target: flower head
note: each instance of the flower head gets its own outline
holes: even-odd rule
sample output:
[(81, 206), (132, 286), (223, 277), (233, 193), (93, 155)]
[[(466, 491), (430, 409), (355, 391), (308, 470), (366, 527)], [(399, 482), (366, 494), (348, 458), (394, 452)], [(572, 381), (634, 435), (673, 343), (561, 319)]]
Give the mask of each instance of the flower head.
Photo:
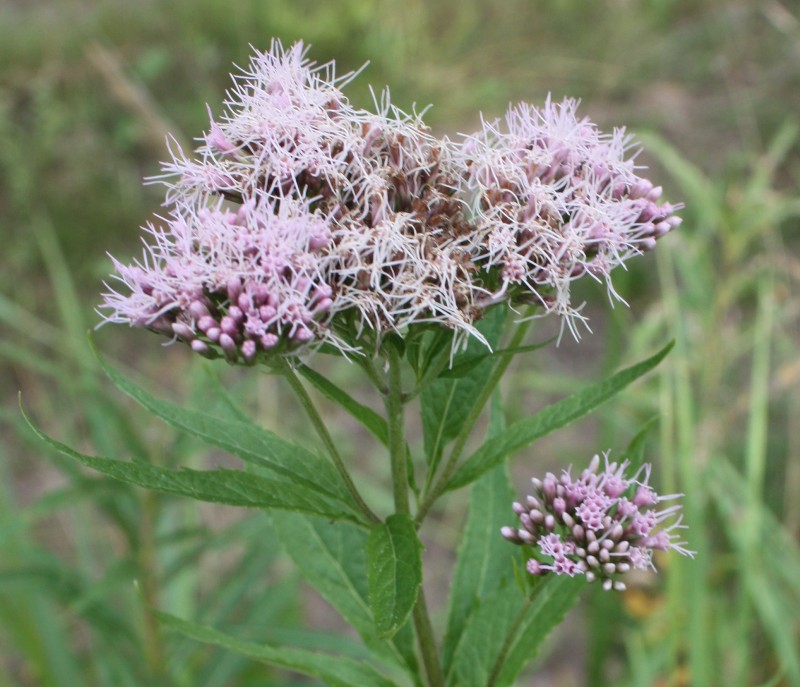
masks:
[(116, 274), (101, 306), (106, 321), (143, 326), (185, 342), (200, 354), (251, 364), (261, 355), (292, 354), (327, 344), (345, 352), (378, 347), (385, 333), (403, 334), (416, 325), (433, 324), (454, 330), (454, 347), (479, 334), (474, 324), (487, 308), (500, 304), (532, 303), (572, 320), (580, 317), (569, 299), (569, 284), (584, 273), (608, 281), (610, 270), (631, 255), (652, 247), (653, 240), (679, 223), (668, 203), (658, 205), (659, 189), (635, 174), (628, 137), (620, 130), (606, 136), (587, 120), (576, 118), (574, 101), (511, 108), (504, 123), (485, 123), (482, 131), (459, 142), (433, 137), (418, 115), (404, 113), (391, 104), (387, 91), (376, 101), (376, 113), (353, 107), (341, 90), (355, 74), (336, 76), (334, 63), (315, 65), (300, 42), (285, 50), (277, 40), (268, 52), (255, 54), (229, 91), (223, 116), (212, 121), (193, 157), (172, 142), (172, 159), (155, 180), (165, 184), (168, 216), (149, 226), (143, 259), (129, 266), (114, 260)]
[(605, 135), (589, 119), (577, 117), (577, 101), (568, 99), (558, 103), (548, 99), (541, 110), (524, 103), (510, 108), (503, 121), (484, 122), (481, 131), (467, 137), (458, 152), (464, 172), (463, 187), (477, 231), (486, 236), (481, 263), (486, 267), (497, 267), (511, 297), (533, 298), (547, 312), (562, 314), (569, 325), (581, 316), (570, 300), (570, 283), (585, 274), (607, 282), (611, 295), (619, 299), (610, 282), (610, 272), (631, 256), (653, 248), (656, 239), (679, 225), (681, 220), (673, 214), (678, 207), (659, 202), (662, 189), (637, 175), (632, 139), (622, 128)]
[(549, 472), (543, 480), (533, 479), (534, 494), (527, 497), (525, 504), (515, 503), (513, 507), (520, 520), (521, 528), (503, 527), (500, 533), (509, 541), (534, 547), (533, 557), (528, 561), (527, 568), (532, 575), (557, 574), (584, 575), (588, 581), (601, 580), (605, 589), (625, 589), (619, 576), (631, 569), (653, 569), (652, 556), (654, 550), (674, 550), (683, 555), (693, 557), (695, 553), (686, 549), (676, 530), (682, 529), (679, 505), (658, 509), (660, 502), (678, 499), (680, 494), (660, 496), (649, 486), (650, 465), (646, 464), (632, 476), (625, 476), (628, 460), (618, 464), (609, 461), (607, 454), (604, 458), (604, 469), (600, 472), (600, 457), (596, 456), (578, 478), (573, 478), (570, 470), (563, 471), (560, 478)]

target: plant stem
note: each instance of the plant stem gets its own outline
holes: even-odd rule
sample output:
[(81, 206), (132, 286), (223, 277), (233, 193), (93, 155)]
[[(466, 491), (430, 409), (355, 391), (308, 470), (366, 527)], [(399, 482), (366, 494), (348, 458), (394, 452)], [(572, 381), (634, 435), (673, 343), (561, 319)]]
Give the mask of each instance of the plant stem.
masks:
[[(389, 435), (388, 445), (390, 454), (395, 510), (396, 514), (409, 514), (407, 453), (404, 433), (404, 406), (405, 400), (402, 389), (401, 358), (396, 346), (390, 344), (386, 346), (389, 366), (388, 385), (385, 395), (385, 404)], [(421, 584), (413, 611), (413, 620), (429, 687), (444, 687), (445, 681), (438, 654), (433, 630), (428, 611), (423, 588)]]
[(431, 491), (425, 496), (415, 519), (419, 525), (422, 522), (433, 504), (444, 492), (448, 482), (457, 468), (458, 462), (475, 425), (491, 395), (514, 357), (514, 349), (519, 347), (530, 325), (530, 318), (518, 324), (513, 336), (507, 347), (509, 350), (501, 355), (490, 376), (471, 408), (456, 439), (447, 461), (440, 477)]
[(387, 344), (389, 367), (388, 388), (385, 397), (385, 404), (388, 427), (388, 446), (390, 454), (395, 513), (400, 514), (410, 514), (408, 492), (408, 477), (404, 433), (404, 407), (402, 389), (401, 362), (399, 353), (395, 347)]
[(144, 656), (149, 672), (156, 685), (162, 684), (166, 677), (162, 638), (160, 625), (153, 612), (154, 609), (159, 607), (159, 577), (155, 537), (155, 522), (157, 518), (158, 502), (158, 495), (148, 490), (141, 497), (141, 520), (139, 528), (139, 539), (138, 562), (141, 578), (140, 590), (144, 604), (143, 613), (143, 634)]
[(413, 618), (418, 640), (427, 677), (430, 687), (444, 687), (445, 679), (436, 647), (433, 630), (428, 611), (423, 588), (420, 586), (416, 603), (413, 612)]
[(297, 396), (306, 413), (325, 447), (354, 502), (370, 523), (377, 523), (381, 521), (364, 501), (349, 474), (330, 434), (311, 398), (294, 371), (288, 364), (280, 370)]

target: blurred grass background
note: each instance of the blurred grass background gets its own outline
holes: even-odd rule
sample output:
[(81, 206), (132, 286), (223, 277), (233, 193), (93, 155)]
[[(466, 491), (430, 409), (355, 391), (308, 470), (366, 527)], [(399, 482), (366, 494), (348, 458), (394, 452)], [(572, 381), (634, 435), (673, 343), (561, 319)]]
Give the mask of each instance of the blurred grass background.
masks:
[[(800, 684), (800, 287), (800, 8), (789, 0), (573, 0), (311, 1), (113, 0), (10, 0), (0, 7), (0, 368), (3, 438), (0, 444), (0, 686), (143, 685), (229, 686), (298, 684), (290, 676), (163, 633), (146, 610), (150, 604), (258, 639), (321, 647), (320, 629), (338, 626), (330, 611), (291, 575), (262, 515), (242, 518), (230, 511), (144, 493), (85, 473), (45, 451), (21, 425), (16, 392), (46, 431), (89, 452), (174, 465), (218, 465), (228, 459), (168, 432), (107, 388), (90, 353), (85, 332), (99, 320), (93, 309), (110, 266), (106, 250), (123, 259), (139, 252), (139, 226), (159, 207), (163, 192), (140, 181), (157, 170), (167, 129), (186, 141), (207, 128), (206, 101), (217, 115), (232, 63), (245, 64), (252, 45), (264, 50), (273, 36), (310, 43), (316, 60), (336, 59), (341, 72), (371, 63), (347, 93), (359, 104), (369, 105), (368, 86), (391, 86), (394, 101), (403, 108), (434, 104), (426, 119), (439, 134), (474, 130), (480, 112), (497, 117), (513, 99), (541, 102), (548, 92), (582, 98), (581, 111), (605, 127), (626, 123), (647, 145), (646, 161), (672, 201), (686, 202), (682, 229), (614, 278), (632, 308), (610, 308), (596, 284), (581, 285), (595, 332), (519, 365), (505, 387), (511, 415), (537, 407), (676, 338), (677, 348), (659, 371), (589, 420), (542, 443), (514, 463), (519, 489), (544, 466), (579, 464), (603, 448), (619, 450), (658, 412), (648, 447), (662, 490), (685, 492), (688, 537), (698, 559), (659, 561), (663, 575), (635, 580), (625, 595), (592, 594), (551, 644), (542, 664), (519, 685), (735, 686)], [(164, 395), (207, 406), (222, 382), (266, 424), (302, 430), (302, 418), (274, 380), (198, 364), (182, 347), (162, 348), (150, 334), (109, 327), (97, 336), (101, 351), (124, 370), (134, 369)], [(434, 601), (445, 588), (463, 511), (453, 499), (426, 533)], [(363, 435), (324, 403), (346, 449), (380, 477)], [(352, 384), (354, 372), (344, 367), (330, 373)]]

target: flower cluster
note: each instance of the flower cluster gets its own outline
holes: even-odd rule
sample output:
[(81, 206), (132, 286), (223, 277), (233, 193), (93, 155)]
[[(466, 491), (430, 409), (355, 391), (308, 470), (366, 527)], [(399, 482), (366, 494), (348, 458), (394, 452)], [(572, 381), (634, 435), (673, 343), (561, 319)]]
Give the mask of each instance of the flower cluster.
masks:
[(481, 131), (467, 138), (459, 150), (461, 167), (465, 170), (462, 193), (469, 199), (471, 214), (483, 237), (481, 263), (483, 269), (499, 268), (503, 287), (494, 299), (509, 290), (512, 300), (530, 293), (545, 310), (565, 316), (569, 325), (579, 315), (570, 302), (569, 288), (571, 281), (586, 274), (606, 280), (611, 294), (618, 298), (609, 281), (610, 271), (632, 255), (654, 248), (655, 240), (680, 224), (680, 218), (672, 214), (677, 207), (659, 201), (662, 190), (636, 174), (631, 138), (620, 128), (605, 136), (590, 120), (576, 117), (577, 102), (569, 99), (554, 104), (549, 98), (541, 110), (523, 103), (509, 109), (502, 126), (499, 121), (484, 123)]
[[(535, 495), (528, 495), (524, 504), (514, 503), (513, 509), (519, 517), (521, 528), (502, 527), (501, 535), (513, 543), (533, 547), (534, 553), (527, 563), (527, 571), (533, 575), (555, 574), (584, 575), (588, 581), (602, 580), (604, 589), (625, 590), (625, 584), (617, 578), (631, 569), (640, 570), (653, 569), (652, 556), (654, 550), (673, 550), (693, 558), (694, 553), (685, 548), (676, 531), (682, 529), (679, 503), (658, 510), (660, 502), (679, 498), (680, 494), (660, 496), (649, 486), (650, 464), (645, 464), (634, 476), (626, 477), (627, 460), (621, 463), (609, 462), (606, 454), (604, 469), (599, 472), (600, 458), (596, 456), (576, 480), (567, 469), (559, 478), (549, 472), (543, 480), (533, 479)], [(665, 524), (676, 516), (670, 525)]]
[(250, 364), (265, 353), (290, 353), (328, 343), (345, 352), (378, 345), (385, 332), (401, 333), (417, 324), (432, 323), (454, 330), (454, 346), (479, 333), (473, 325), (485, 309), (499, 303), (539, 305), (539, 313), (559, 313), (570, 323), (580, 315), (569, 299), (569, 283), (584, 274), (608, 280), (611, 270), (633, 254), (652, 248), (655, 239), (680, 224), (671, 205), (659, 202), (660, 189), (636, 175), (629, 138), (620, 130), (604, 136), (589, 120), (576, 118), (576, 102), (548, 103), (541, 110), (522, 104), (510, 110), (504, 124), (485, 122), (481, 131), (460, 141), (434, 138), (418, 116), (400, 112), (384, 93), (374, 113), (352, 106), (341, 91), (354, 74), (337, 77), (333, 63), (317, 67), (300, 42), (286, 50), (276, 41), (269, 52), (256, 54), (229, 92), (224, 116), (213, 120), (193, 158), (173, 143), (172, 159), (156, 179), (165, 182), (168, 213), (157, 226), (149, 225), (143, 260), (127, 266), (115, 261), (115, 275), (122, 288), (109, 287), (101, 307), (105, 320), (146, 327), (188, 343), (198, 353)]

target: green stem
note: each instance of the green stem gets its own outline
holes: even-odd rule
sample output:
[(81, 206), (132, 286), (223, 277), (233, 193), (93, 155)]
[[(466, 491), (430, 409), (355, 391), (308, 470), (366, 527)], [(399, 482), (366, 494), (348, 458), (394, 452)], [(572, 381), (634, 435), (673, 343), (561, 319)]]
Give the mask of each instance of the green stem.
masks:
[(427, 677), (430, 687), (445, 687), (445, 677), (440, 663), (435, 641), (433, 630), (428, 611), (423, 588), (420, 586), (416, 604), (413, 611), (413, 618), (418, 640)]
[(490, 376), (470, 410), (455, 441), (447, 461), (439, 478), (432, 490), (425, 495), (416, 517), (416, 523), (421, 524), (433, 504), (445, 491), (447, 484), (457, 468), (459, 460), (475, 425), (485, 406), (515, 355), (515, 351), (521, 344), (532, 320), (528, 319), (518, 324), (513, 336), (507, 347), (507, 351), (501, 355)]
[(379, 393), (384, 394), (388, 393), (388, 390), (384, 381), (379, 373), (376, 369), (372, 360), (367, 357), (356, 358), (356, 362), (362, 368), (372, 384)]
[[(407, 450), (404, 433), (404, 398), (402, 389), (401, 360), (399, 352), (395, 346), (390, 344), (386, 346), (389, 366), (388, 385), (385, 396), (385, 403), (388, 428), (389, 447), (395, 508), (396, 514), (409, 514)], [(416, 603), (413, 610), (413, 621), (428, 682), (429, 687), (444, 687), (445, 681), (439, 658), (433, 631), (422, 586), (420, 586)]]
[(389, 365), (388, 388), (385, 397), (385, 404), (388, 427), (388, 445), (390, 454), (395, 513), (400, 514), (410, 514), (408, 492), (408, 476), (404, 434), (404, 409), (401, 372), (401, 362), (399, 353), (395, 347), (387, 344)]
[(141, 497), (141, 520), (139, 528), (139, 539), (138, 561), (141, 578), (140, 590), (144, 604), (143, 613), (143, 633), (144, 657), (150, 674), (156, 685), (163, 684), (166, 678), (161, 627), (152, 609), (159, 608), (159, 575), (155, 536), (155, 529), (158, 507), (158, 495), (148, 490)]
[(294, 371), (288, 364), (279, 369), (297, 396), (306, 413), (325, 447), (354, 502), (370, 523), (377, 523), (381, 521), (364, 501), (349, 474), (330, 434), (311, 398)]

